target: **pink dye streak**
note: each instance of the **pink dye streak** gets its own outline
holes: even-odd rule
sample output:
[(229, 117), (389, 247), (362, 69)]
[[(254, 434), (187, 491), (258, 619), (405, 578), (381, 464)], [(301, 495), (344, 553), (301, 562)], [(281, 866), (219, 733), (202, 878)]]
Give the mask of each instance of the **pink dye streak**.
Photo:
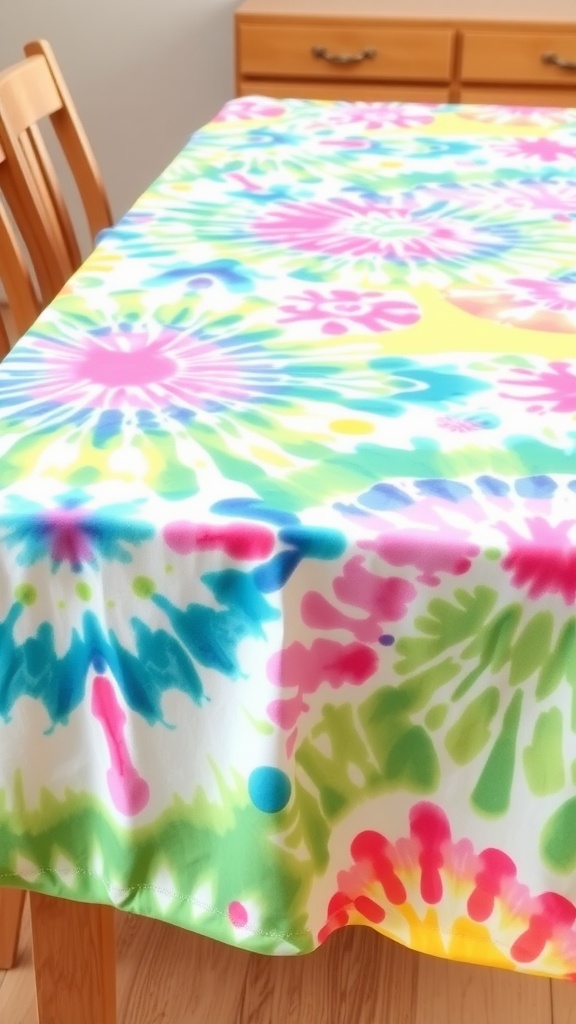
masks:
[(374, 876), (380, 883), (387, 899), (394, 905), (402, 905), (407, 900), (407, 894), (404, 886), (397, 874), (391, 859), (393, 848), (389, 841), (376, 831), (365, 831), (357, 835), (351, 846), (351, 852), (356, 862), (370, 864)]
[(93, 554), (89, 541), (83, 531), (83, 518), (77, 509), (58, 508), (50, 511), (43, 518), (43, 525), (49, 529), (51, 536), (51, 554), (53, 559), (58, 562), (68, 561), (73, 565), (78, 565), (92, 560)]
[(97, 676), (94, 680), (92, 694), (92, 712), (102, 726), (110, 756), (111, 764), (106, 776), (111, 797), (116, 808), (122, 813), (131, 817), (137, 815), (148, 803), (150, 796), (150, 789), (148, 784), (140, 775), (132, 763), (124, 734), (126, 716), (119, 703), (112, 684), (106, 676)]
[(344, 565), (342, 574), (334, 581), (334, 592), (340, 601), (366, 612), (368, 617), (362, 618), (350, 616), (336, 608), (321, 593), (310, 591), (303, 597), (302, 614), (304, 622), (309, 626), (326, 630), (333, 629), (346, 629), (359, 641), (376, 643), (384, 623), (398, 621), (406, 615), (409, 603), (416, 597), (416, 588), (409, 582), (397, 577), (384, 577), (369, 572), (364, 566), (364, 557), (358, 554)]
[(304, 698), (306, 694), (314, 693), (325, 681), (335, 690), (346, 684), (361, 685), (375, 673), (378, 663), (378, 656), (371, 648), (359, 643), (342, 644), (332, 640), (316, 639), (308, 649), (300, 642), (295, 642), (271, 657), (268, 663), (268, 678), (281, 688), (294, 688), (295, 693), (290, 699), (273, 701), (266, 708), (271, 719), (282, 728), (289, 729), (295, 725), (299, 715), (309, 707)]
[(393, 535), (376, 538), (372, 541), (362, 542), (362, 547), (374, 551), (390, 564), (397, 566), (413, 565), (419, 572), (418, 582), (431, 586), (438, 586), (442, 579), (438, 574), (442, 572), (457, 576), (465, 574), (470, 568), (472, 558), (478, 555), (479, 549), (475, 544), (447, 541), (428, 531), (407, 531), (397, 530)]
[(274, 548), (274, 534), (268, 529), (258, 526), (239, 525), (233, 523), (222, 526), (203, 524), (198, 525), (185, 521), (177, 521), (166, 526), (164, 530), (164, 538), (169, 548), (181, 556), (195, 551), (220, 550), (232, 558), (240, 560), (260, 560), (269, 557)]
[(419, 861), (421, 872), (421, 894), (425, 902), (431, 905), (438, 904), (443, 897), (443, 886), (441, 874), (441, 869), (444, 864), (444, 845), (451, 842), (451, 834), (448, 820), (442, 810), (430, 804), (422, 803), (413, 808), (410, 817), (410, 827), (411, 835), (418, 840), (421, 846)]
[(511, 955), (518, 963), (530, 963), (543, 953), (546, 943), (554, 937), (554, 932), (558, 929), (568, 929), (572, 927), (576, 918), (576, 908), (567, 898), (555, 893), (544, 893), (537, 899), (540, 906), (540, 911), (532, 916), (527, 929), (515, 942), (511, 948)]
[(512, 859), (500, 850), (488, 848), (478, 855), (482, 866), (475, 878), (475, 888), (468, 900), (468, 912), (472, 920), (480, 922), (488, 920), (494, 909), (495, 900), (501, 892), (506, 881), (516, 879), (516, 867)]
[(519, 588), (526, 588), (528, 595), (531, 599), (537, 599), (548, 593), (560, 595), (568, 606), (576, 603), (576, 557), (573, 547), (572, 533), (574, 525), (572, 519), (554, 525), (542, 517), (534, 517), (525, 521), (530, 534), (529, 538), (521, 536), (510, 526), (503, 522), (497, 524), (507, 538), (510, 548), (502, 563), (503, 568), (510, 572), (513, 585)]

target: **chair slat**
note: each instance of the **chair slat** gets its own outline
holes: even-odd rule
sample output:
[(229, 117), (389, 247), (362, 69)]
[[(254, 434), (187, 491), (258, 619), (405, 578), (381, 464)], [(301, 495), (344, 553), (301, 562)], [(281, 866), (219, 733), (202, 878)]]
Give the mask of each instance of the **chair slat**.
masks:
[(0, 74), (0, 145), (4, 150), (11, 180), (4, 193), (31, 257), (45, 304), (52, 300), (81, 262), (80, 248), (62, 189), (38, 125), (46, 116), (50, 119), (75, 181), (82, 201), (93, 241), (98, 233), (112, 224), (111, 210), (96, 160), (50, 46), (46, 41), (36, 40), (25, 47), (25, 58)]
[[(10, 315), (18, 337), (25, 333), (35, 320), (40, 312), (40, 303), (36, 295), (28, 265), (0, 196), (0, 280), (7, 298)], [(1, 356), (5, 356), (8, 346), (8, 337), (4, 324), (0, 337), (2, 349)], [(0, 170), (2, 166), (3, 155), (0, 150)]]

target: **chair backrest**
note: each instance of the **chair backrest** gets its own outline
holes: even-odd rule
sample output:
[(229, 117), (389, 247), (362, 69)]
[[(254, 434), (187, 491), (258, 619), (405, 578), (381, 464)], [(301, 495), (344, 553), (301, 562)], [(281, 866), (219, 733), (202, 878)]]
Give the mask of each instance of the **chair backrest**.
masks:
[[(35, 292), (27, 262), (3, 202), (2, 193), (8, 170), (3, 151), (0, 148), (0, 278), (8, 304), (9, 313), (15, 332), (18, 337), (25, 333), (38, 316), (41, 306)], [(0, 318), (0, 359), (4, 356), (10, 347), (6, 329)]]
[(70, 168), (83, 204), (92, 238), (112, 224), (111, 210), (96, 160), (50, 46), (40, 39), (24, 47), (26, 58), (0, 73), (0, 144), (4, 149), (13, 184), (8, 200), (33, 260), (44, 302), (50, 301), (81, 263), (81, 254), (68, 209), (53, 165), (38, 126), (42, 119), (49, 117)]

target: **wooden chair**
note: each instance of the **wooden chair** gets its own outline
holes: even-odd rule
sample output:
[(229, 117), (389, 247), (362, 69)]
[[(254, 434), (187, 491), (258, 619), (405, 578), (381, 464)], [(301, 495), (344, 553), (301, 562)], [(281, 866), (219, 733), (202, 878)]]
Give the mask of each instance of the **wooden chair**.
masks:
[[(0, 278), (8, 303), (9, 314), (17, 337), (25, 333), (40, 313), (40, 303), (35, 292), (27, 262), (2, 200), (4, 188), (10, 193), (12, 186), (4, 154), (0, 148)], [(0, 359), (6, 354), (10, 346), (6, 328), (0, 315)]]
[[(48, 304), (82, 262), (81, 253), (68, 210), (52, 163), (37, 123), (48, 116), (73, 174), (85, 211), (92, 240), (100, 231), (112, 225), (111, 210), (93, 153), (49, 44), (44, 41), (35, 41), (24, 47), (26, 58), (0, 74), (0, 279), (7, 297), (10, 314), (17, 336), (24, 334), (37, 317), (43, 305)], [(0, 888), (0, 970), (11, 967), (15, 961), (25, 892)], [(38, 281), (42, 302), (37, 297), (25, 257), (2, 201), (5, 201), (28, 249)], [(8, 335), (0, 314), (0, 358), (8, 352)]]
[(46, 41), (33, 41), (24, 47), (26, 58), (0, 73), (0, 145), (4, 150), (13, 185), (8, 200), (33, 262), (44, 304), (50, 302), (82, 261), (80, 249), (60, 184), (39, 128), (39, 123), (48, 116), (71, 170), (85, 211), (92, 240), (99, 232), (112, 225), (112, 214), (96, 160), (50, 46)]
[[(34, 288), (26, 260), (3, 203), (1, 194), (6, 186), (9, 192), (11, 185), (4, 153), (0, 148), (0, 279), (7, 299), (10, 316), (17, 338), (25, 333), (38, 316), (41, 307)], [(0, 971), (13, 966), (16, 957), (22, 912), (26, 893), (12, 889), (0, 889)], [(11, 345), (6, 328), (0, 314), (0, 358), (7, 354)]]

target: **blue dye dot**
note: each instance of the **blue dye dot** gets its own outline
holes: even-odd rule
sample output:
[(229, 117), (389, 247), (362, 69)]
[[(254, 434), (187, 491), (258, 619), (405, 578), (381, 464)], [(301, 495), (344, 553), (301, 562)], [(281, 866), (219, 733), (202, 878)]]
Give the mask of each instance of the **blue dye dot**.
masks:
[(553, 479), (544, 475), (540, 475), (518, 479), (515, 485), (517, 493), (522, 497), (529, 498), (549, 498), (555, 493), (557, 486)]
[(93, 440), (94, 446), (98, 448), (104, 447), (109, 440), (115, 437), (119, 434), (123, 424), (124, 414), (121, 410), (114, 410), (110, 409), (102, 411), (99, 415), (98, 420), (94, 429)]
[(490, 496), (498, 497), (502, 497), (507, 495), (510, 489), (508, 483), (500, 479), (488, 475), (484, 475), (477, 478), (477, 484), (484, 493)]
[(421, 493), (453, 502), (458, 502), (470, 496), (472, 490), (466, 485), (456, 481), (441, 479), (419, 480), (417, 484), (418, 489)]
[(368, 516), (368, 512), (364, 509), (359, 508), (358, 506), (336, 502), (334, 505), (334, 510), (347, 516), (359, 518)]
[(262, 766), (252, 771), (248, 780), (248, 790), (251, 801), (257, 809), (267, 813), (276, 813), (282, 810), (288, 803), (291, 793), (291, 783), (286, 773), (276, 767)]
[(186, 425), (196, 418), (197, 413), (193, 410), (177, 406), (170, 406), (170, 415), (171, 419)]
[(233, 515), (240, 515), (246, 518), (282, 525), (298, 523), (298, 517), (293, 513), (268, 509), (264, 503), (254, 498), (233, 498), (219, 500), (211, 506), (211, 512), (228, 516)]
[(106, 662), (102, 654), (98, 653), (94, 653), (92, 657), (92, 664), (95, 671), (100, 674), (104, 673), (106, 669)]
[(388, 634), (384, 634), (379, 637), (379, 643), (384, 646), (388, 647), (393, 645), (395, 641), (395, 636)]
[(391, 484), (381, 483), (375, 485), (369, 490), (362, 494), (359, 499), (360, 503), (368, 508), (376, 510), (392, 510), (398, 508), (402, 508), (413, 503), (412, 499), (399, 488)]

